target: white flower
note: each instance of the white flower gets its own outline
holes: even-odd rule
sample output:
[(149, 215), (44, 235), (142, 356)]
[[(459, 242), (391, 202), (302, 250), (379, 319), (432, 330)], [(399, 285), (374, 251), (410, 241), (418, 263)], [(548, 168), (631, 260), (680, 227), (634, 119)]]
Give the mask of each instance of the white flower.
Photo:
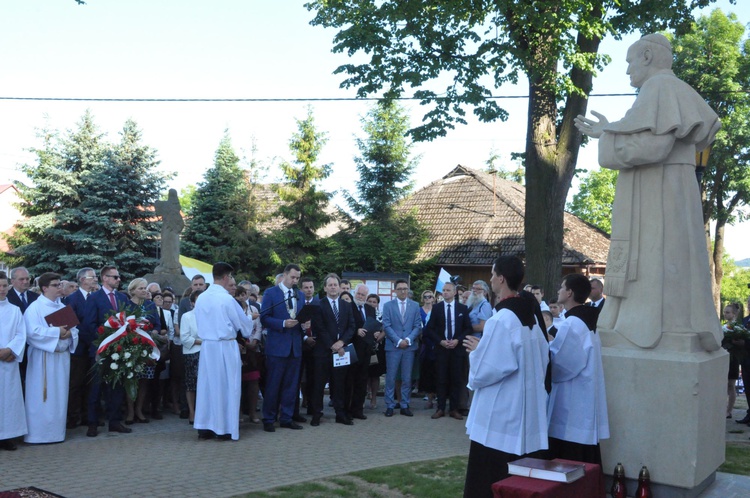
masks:
[(145, 350), (142, 351), (142, 356), (144, 357), (148, 356), (148, 352)]
[(131, 371), (129, 374), (128, 372), (127, 378), (130, 379), (133, 377), (133, 373)]
[(129, 369), (130, 368), (133, 366), (133, 362), (127, 362), (126, 365)]
[(118, 369), (118, 365), (114, 362), (110, 364), (110, 368), (113, 370), (117, 370)]
[(129, 352), (125, 352), (124, 355), (124, 359), (129, 359), (131, 357), (131, 353)]
[(119, 359), (120, 357), (121, 356), (117, 353), (113, 353), (111, 356), (111, 359), (115, 361)]

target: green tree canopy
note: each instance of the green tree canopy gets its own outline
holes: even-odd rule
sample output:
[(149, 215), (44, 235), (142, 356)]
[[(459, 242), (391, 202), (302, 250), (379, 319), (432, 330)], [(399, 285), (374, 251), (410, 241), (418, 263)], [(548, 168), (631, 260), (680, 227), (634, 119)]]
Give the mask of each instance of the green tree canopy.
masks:
[(181, 252), (188, 256), (209, 262), (224, 261), (230, 262), (238, 272), (257, 278), (254, 271), (258, 262), (267, 259), (265, 246), (255, 227), (253, 197), (248, 172), (240, 166), (240, 157), (235, 153), (228, 130), (226, 131), (216, 151), (213, 167), (207, 170), (192, 197), (192, 205), (182, 238)]
[(464, 123), (467, 107), (483, 122), (507, 118), (507, 113), (492, 97), (494, 91), (506, 83), (516, 84), (526, 76), (529, 88), (527, 137), (525, 155), (526, 180), (525, 235), (528, 280), (542, 282), (548, 293), (557, 287), (561, 273), (564, 205), (576, 165), (581, 136), (572, 123), (576, 115), (585, 114), (594, 71), (601, 69), (609, 59), (598, 52), (601, 39), (609, 33), (617, 37), (635, 30), (650, 32), (672, 27), (680, 27), (690, 20), (691, 9), (708, 5), (712, 0), (654, 0), (647, 2), (611, 0), (520, 0), (425, 2), (418, 0), (313, 0), (305, 5), (316, 13), (312, 24), (336, 29), (333, 51), (358, 57), (336, 69), (334, 73), (346, 75), (342, 87), (356, 89), (359, 97), (377, 95), (394, 99), (410, 92), (427, 108), (423, 124), (410, 131), (418, 141), (445, 135), (447, 130)]
[(318, 163), (321, 151), (327, 141), (326, 134), (317, 130), (312, 109), (308, 107), (306, 119), (296, 119), (297, 130), (289, 141), (289, 148), (295, 158), (290, 162), (285, 162), (281, 165), (284, 181), (274, 187), (281, 201), (278, 213), (285, 221), (284, 227), (273, 235), (276, 254), (274, 259), (281, 266), (293, 262), (302, 265), (304, 270), (310, 270), (317, 254), (321, 248), (317, 231), (331, 221), (331, 216), (327, 211), (330, 194), (320, 189), (320, 182), (331, 174), (331, 165)]
[(21, 198), (20, 212), (29, 218), (20, 223), (17, 232), (8, 240), (21, 261), (35, 275), (47, 271), (61, 272), (66, 278), (72, 278), (83, 265), (97, 267), (107, 263), (116, 263), (126, 279), (152, 270), (155, 263), (158, 231), (150, 213), (145, 210), (157, 199), (168, 176), (157, 171), (156, 151), (141, 143), (141, 133), (134, 121), (126, 121), (121, 134), (121, 141), (117, 144), (108, 144), (87, 110), (75, 131), (69, 131), (63, 139), (55, 131), (41, 130), (42, 148), (32, 150), (37, 158), (36, 163), (21, 166), (30, 181), (30, 185), (18, 184)]
[(572, 201), (569, 205), (568, 210), (583, 220), (610, 234), (611, 230), (611, 217), (615, 194), (615, 187), (619, 171), (601, 168), (588, 173), (582, 178), (578, 192), (574, 196)]
[(708, 233), (710, 220), (716, 221), (713, 237), (714, 242), (712, 256), (714, 298), (718, 308), (722, 283), (724, 258), (724, 233), (726, 224), (747, 217), (746, 207), (750, 198), (750, 95), (746, 92), (750, 85), (750, 40), (743, 39), (745, 28), (734, 14), (726, 15), (717, 8), (708, 16), (701, 16), (686, 33), (671, 38), (675, 54), (674, 73), (697, 90), (722, 119), (722, 126), (711, 149), (703, 184), (703, 199), (704, 221)]

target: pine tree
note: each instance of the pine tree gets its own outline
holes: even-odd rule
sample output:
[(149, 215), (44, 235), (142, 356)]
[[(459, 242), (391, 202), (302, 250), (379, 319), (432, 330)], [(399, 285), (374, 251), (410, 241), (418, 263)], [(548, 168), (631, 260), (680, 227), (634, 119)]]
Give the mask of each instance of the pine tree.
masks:
[(63, 210), (59, 216), (82, 229), (65, 235), (64, 240), (75, 247), (74, 251), (60, 258), (68, 272), (72, 273), (84, 266), (92, 266), (96, 268), (108, 263), (115, 263), (124, 279), (129, 279), (152, 271), (158, 262), (159, 224), (150, 208), (159, 196), (169, 175), (160, 172), (155, 150), (142, 143), (142, 134), (135, 122), (128, 119), (120, 133), (120, 143), (109, 146), (102, 162), (81, 176), (81, 202), (77, 207)]
[(90, 111), (85, 112), (75, 131), (68, 130), (66, 138), (61, 139), (56, 131), (44, 128), (38, 134), (42, 141), (42, 147), (30, 149), (37, 156), (34, 164), (24, 164), (21, 169), (31, 182), (27, 185), (17, 181), (21, 202), (18, 210), (27, 218), (18, 224), (15, 234), (9, 238), (9, 243), (18, 258), (17, 263), (26, 266), (34, 275), (49, 271), (62, 271), (68, 278), (73, 275), (59, 262), (65, 255), (75, 253), (76, 247), (65, 239), (68, 233), (80, 230), (80, 225), (73, 225), (69, 219), (59, 216), (66, 209), (77, 207), (81, 200), (82, 176), (101, 164), (104, 154), (103, 135), (95, 124)]
[(417, 161), (410, 159), (411, 142), (405, 138), (410, 124), (403, 109), (394, 101), (386, 100), (371, 109), (361, 122), (368, 138), (356, 140), (361, 155), (354, 159), (360, 178), (357, 182), (358, 199), (351, 194), (347, 195), (352, 212), (363, 216), (362, 222), (352, 221), (346, 241), (347, 249), (343, 254), (345, 268), (363, 271), (402, 271), (409, 268), (416, 254), (428, 236), (412, 212), (400, 212), (395, 209), (397, 203), (412, 191), (413, 183), (410, 178)]
[(193, 203), (182, 239), (182, 252), (189, 256), (209, 262), (223, 260), (231, 263), (240, 272), (252, 272), (253, 259), (258, 255), (260, 242), (252, 224), (252, 216), (251, 193), (246, 171), (240, 167), (240, 159), (234, 151), (228, 130), (221, 141), (215, 155), (214, 166), (205, 173), (204, 178), (193, 195)]
[(282, 264), (293, 262), (300, 264), (304, 269), (311, 270), (316, 256), (322, 246), (316, 232), (331, 221), (331, 216), (325, 211), (331, 194), (318, 189), (319, 182), (330, 176), (331, 165), (317, 165), (320, 153), (327, 140), (325, 133), (316, 130), (312, 109), (308, 108), (307, 117), (303, 120), (297, 120), (298, 131), (293, 135), (289, 143), (290, 150), (295, 156), (293, 163), (285, 162), (281, 166), (285, 181), (274, 187), (282, 202), (277, 213), (286, 220), (285, 226), (275, 234), (276, 255), (274, 259)]

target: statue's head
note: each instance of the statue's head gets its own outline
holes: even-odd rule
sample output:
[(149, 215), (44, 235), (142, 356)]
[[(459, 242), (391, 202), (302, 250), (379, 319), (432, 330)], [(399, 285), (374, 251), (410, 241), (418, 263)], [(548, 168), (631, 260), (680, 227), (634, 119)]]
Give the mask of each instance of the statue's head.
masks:
[(628, 48), (627, 57), (628, 66), (627, 73), (630, 76), (632, 87), (640, 88), (646, 80), (659, 71), (667, 69), (671, 69), (673, 60), (671, 44), (665, 36), (657, 33), (644, 36)]

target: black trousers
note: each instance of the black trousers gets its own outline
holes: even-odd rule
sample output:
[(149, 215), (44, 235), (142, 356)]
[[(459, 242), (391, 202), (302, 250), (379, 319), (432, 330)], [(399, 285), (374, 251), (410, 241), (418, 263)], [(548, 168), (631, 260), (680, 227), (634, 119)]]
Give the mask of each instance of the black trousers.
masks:
[(358, 362), (348, 368), (346, 379), (344, 404), (345, 410), (350, 416), (359, 414), (363, 414), (364, 404), (366, 398), (367, 386), (369, 375), (369, 371), (370, 353), (363, 349), (361, 356), (358, 350)]
[(309, 401), (312, 405), (312, 411), (313, 415), (323, 415), (323, 401), (325, 385), (328, 381), (332, 401), (337, 416), (344, 416), (344, 396), (346, 376), (349, 367), (333, 367), (332, 355), (327, 355), (323, 357), (314, 357), (314, 378), (312, 395)]
[(450, 404), (450, 410), (459, 410), (461, 389), (468, 383), (464, 376), (466, 357), (463, 348), (459, 345), (456, 349), (452, 350), (445, 349), (441, 346), (437, 346), (435, 350), (436, 361), (435, 370), (437, 382), (436, 381), (437, 406), (439, 410), (446, 411), (446, 403), (449, 398)]

